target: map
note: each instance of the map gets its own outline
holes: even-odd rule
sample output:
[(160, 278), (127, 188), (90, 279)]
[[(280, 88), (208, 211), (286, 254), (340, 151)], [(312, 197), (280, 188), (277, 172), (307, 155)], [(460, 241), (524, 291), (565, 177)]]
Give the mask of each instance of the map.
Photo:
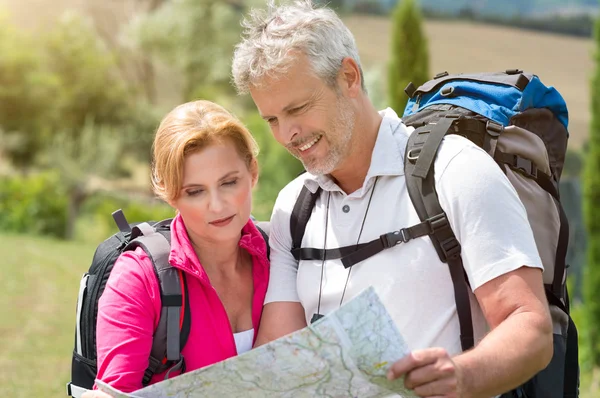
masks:
[(374, 289), (370, 287), (338, 309), (305, 328), (235, 357), (149, 386), (129, 394), (121, 393), (97, 380), (98, 388), (116, 398), (134, 397), (139, 398), (180, 397), (192, 398), (199, 397), (239, 397), (249, 398), (280, 397), (355, 397), (368, 398), (400, 396), (405, 397), (416, 397), (405, 388), (401, 379), (387, 381), (386, 374), (389, 366), (408, 353), (408, 348)]

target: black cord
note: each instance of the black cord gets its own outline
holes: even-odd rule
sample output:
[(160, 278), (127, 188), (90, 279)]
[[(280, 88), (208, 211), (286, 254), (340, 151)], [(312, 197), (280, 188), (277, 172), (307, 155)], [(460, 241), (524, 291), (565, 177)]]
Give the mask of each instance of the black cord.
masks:
[[(322, 316), (320, 313), (320, 308), (322, 293), (322, 287), (324, 270), (325, 256), (324, 254), (323, 257), (321, 267), (321, 271), (320, 282), (318, 302), (317, 313), (313, 316), (313, 320), (311, 320), (311, 324), (315, 320), (319, 320)], [(328, 192), (328, 196), (326, 208), (325, 223), (325, 235), (324, 239), (323, 250), (326, 250), (327, 237), (328, 225), (328, 219), (330, 200), (331, 194), (332, 193)], [(315, 318), (316, 315), (316, 319)]]
[[(317, 311), (313, 316), (311, 320), (311, 324), (324, 316), (320, 314), (320, 308), (322, 293), (322, 287), (324, 270), (325, 254), (323, 256), (321, 267), (321, 273)], [(374, 183), (365, 212), (357, 240), (356, 246), (358, 246), (362, 233), (376, 186), (379, 176), (377, 176)], [(324, 251), (326, 248), (328, 225), (328, 217), (331, 192), (328, 192), (328, 197), (326, 209), (325, 232), (324, 245)], [(342, 305), (352, 269), (352, 267), (350, 267), (344, 287), (340, 302), (340, 306)], [(392, 130), (392, 136), (402, 124), (400, 121), (397, 126)]]
[[(367, 208), (365, 212), (357, 240), (356, 243), (357, 248), (362, 234), (365, 223), (370, 206), (378, 179), (380, 177), (376, 177), (369, 199), (368, 203)], [(351, 272), (353, 268), (354, 267), (350, 267), (349, 270), (343, 291), (340, 302), (340, 306), (342, 305), (345, 294), (349, 280)]]

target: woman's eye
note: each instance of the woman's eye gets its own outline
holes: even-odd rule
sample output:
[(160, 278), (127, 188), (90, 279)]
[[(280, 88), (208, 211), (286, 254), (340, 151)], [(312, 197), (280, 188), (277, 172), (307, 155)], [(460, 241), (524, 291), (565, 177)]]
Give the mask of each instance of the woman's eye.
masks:
[(194, 190), (186, 191), (189, 197), (190, 196), (196, 196), (203, 192), (203, 190), (201, 189), (196, 189), (198, 190)]
[(233, 179), (235, 180), (228, 181), (223, 183), (223, 185), (230, 186), (232, 186), (236, 184), (237, 183), (237, 179)]

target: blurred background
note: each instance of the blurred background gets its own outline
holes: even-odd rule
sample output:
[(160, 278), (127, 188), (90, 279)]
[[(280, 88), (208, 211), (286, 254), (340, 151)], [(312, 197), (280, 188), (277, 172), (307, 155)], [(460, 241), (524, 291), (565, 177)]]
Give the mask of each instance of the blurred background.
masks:
[[(231, 110), (251, 129), (260, 146), (261, 177), (254, 196), (254, 216), (267, 220), (278, 191), (301, 171), (303, 167), (275, 142), (249, 97), (237, 97), (230, 83), (230, 64), (233, 47), (240, 37), (240, 18), (251, 7), (264, 7), (263, 0), (0, 0), (0, 253), (3, 258), (0, 291), (0, 397), (65, 396), (65, 383), (69, 380), (79, 279), (89, 266), (97, 244), (117, 231), (110, 214), (120, 207), (131, 221), (157, 220), (173, 216), (173, 210), (153, 197), (149, 183), (150, 147), (158, 121), (179, 103), (200, 98), (212, 100)], [(544, 83), (558, 88), (569, 108), (569, 151), (561, 184), (561, 198), (569, 219), (571, 231), (568, 257), (573, 315), (579, 328), (582, 397), (600, 397), (600, 303), (595, 294), (600, 287), (600, 209), (600, 154), (600, 83), (597, 59), (598, 0), (331, 0), (326, 3), (338, 11), (356, 37), (371, 99), (380, 108), (391, 106), (401, 115), (406, 100), (401, 92), (410, 80), (418, 85), (442, 70), (450, 73), (496, 71), (517, 68), (537, 74)]]

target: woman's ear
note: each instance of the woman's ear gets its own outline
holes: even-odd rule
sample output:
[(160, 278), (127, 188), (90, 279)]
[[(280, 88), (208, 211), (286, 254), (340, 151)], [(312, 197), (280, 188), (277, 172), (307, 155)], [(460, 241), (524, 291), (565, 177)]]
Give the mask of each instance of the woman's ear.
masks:
[(169, 200), (165, 200), (166, 203), (175, 210), (176, 213), (178, 213), (177, 200), (175, 199), (171, 199)]
[(259, 170), (258, 163), (256, 157), (251, 160), (250, 166), (250, 170), (252, 178), (252, 187), (254, 188), (258, 180)]

